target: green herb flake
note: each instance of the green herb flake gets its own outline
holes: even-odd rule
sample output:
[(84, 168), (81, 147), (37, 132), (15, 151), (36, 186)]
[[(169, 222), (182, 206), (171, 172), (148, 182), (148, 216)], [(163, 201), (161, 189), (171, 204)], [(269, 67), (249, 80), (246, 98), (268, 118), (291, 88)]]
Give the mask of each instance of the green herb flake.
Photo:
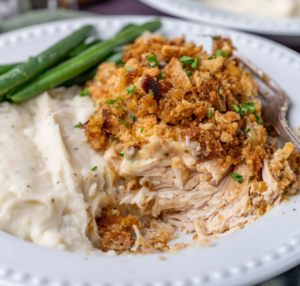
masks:
[(143, 126), (140, 131), (142, 135), (145, 131), (144, 127)]
[(106, 100), (106, 102), (109, 106), (110, 105), (115, 103), (122, 98), (119, 97), (115, 100), (112, 99)]
[(229, 56), (229, 52), (225, 51), (218, 50), (217, 49), (215, 58), (217, 58), (221, 56), (225, 57), (228, 56)]
[(123, 124), (125, 126), (129, 128), (131, 126), (129, 124), (120, 119), (119, 118), (119, 122)]
[(135, 70), (135, 68), (131, 66), (129, 66), (125, 68), (127, 69), (125, 70), (130, 71)]
[(83, 89), (80, 93), (80, 97), (84, 97), (89, 95), (90, 93), (89, 92), (89, 88), (87, 87)]
[(165, 77), (165, 73), (160, 73), (158, 77), (160, 79), (166, 78)]
[(126, 88), (126, 90), (128, 95), (131, 93), (133, 96), (135, 89), (135, 85), (133, 85)]
[(254, 143), (256, 139), (256, 130), (254, 128), (254, 133), (255, 133), (252, 137)]
[(208, 110), (207, 115), (208, 118), (211, 118), (212, 116), (212, 110)]
[(250, 111), (248, 112), (255, 113), (256, 109), (255, 104), (254, 102), (250, 102), (248, 103), (240, 103), (240, 105), (248, 109)]
[(179, 60), (179, 61), (184, 63), (185, 64), (192, 64), (194, 61), (194, 59), (190, 57), (186, 56), (182, 56)]
[(246, 130), (245, 128), (244, 133), (248, 133), (252, 130), (249, 128), (247, 129)]
[(75, 128), (81, 128), (82, 127), (82, 123), (81, 122), (77, 123), (74, 127)]
[(245, 115), (247, 112), (247, 108), (243, 107), (241, 107), (240, 113), (241, 115)]
[(232, 105), (233, 110), (238, 113), (242, 115), (245, 115), (247, 112), (247, 108), (243, 107), (240, 108), (236, 105)]
[(123, 106), (115, 106), (116, 109), (118, 109), (122, 107)]
[(232, 105), (233, 110), (238, 113), (240, 113), (240, 110), (238, 106), (236, 105)]
[(159, 63), (154, 52), (151, 52), (152, 56), (146, 56), (146, 60), (147, 59), (149, 63), (148, 64), (149, 67), (152, 67), (159, 66)]
[(207, 59), (210, 60), (215, 59), (211, 56)]
[(239, 183), (241, 184), (244, 179), (243, 176), (240, 175), (236, 173), (230, 173), (230, 176)]
[(149, 89), (149, 93), (153, 96), (154, 96), (153, 90), (151, 89)]
[(263, 125), (263, 123), (259, 116), (258, 117), (255, 113), (255, 117), (259, 124), (262, 125)]
[(191, 71), (187, 70), (186, 69), (186, 73), (188, 77), (192, 76), (193, 74)]
[(133, 123), (136, 119), (135, 115), (131, 115), (130, 118), (132, 119)]
[(119, 154), (120, 157), (124, 157), (124, 153), (122, 152), (120, 153)]
[(91, 171), (95, 171), (97, 168), (97, 166), (94, 166), (91, 170)]
[(197, 69), (198, 69), (198, 65), (199, 57), (197, 57), (193, 62), (191, 65), (192, 68)]

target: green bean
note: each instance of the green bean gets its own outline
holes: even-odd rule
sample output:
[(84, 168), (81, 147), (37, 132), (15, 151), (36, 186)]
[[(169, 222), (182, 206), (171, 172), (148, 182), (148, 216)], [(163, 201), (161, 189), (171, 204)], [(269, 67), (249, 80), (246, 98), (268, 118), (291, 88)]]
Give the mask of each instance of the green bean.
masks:
[(17, 66), (21, 64), (19, 63), (13, 63), (15, 64), (1, 65), (0, 68), (0, 75), (1, 75), (7, 72)]
[[(98, 66), (95, 67), (90, 69), (82, 74), (78, 75), (78, 76), (71, 79), (62, 84), (61, 86), (68, 87), (70, 87), (74, 85), (83, 85), (89, 80), (93, 79), (96, 74), (98, 70)], [(125, 52), (119, 52), (114, 54), (113, 54), (104, 61), (105, 62), (114, 62), (118, 64), (118, 63), (122, 62), (122, 57), (124, 53)]]
[(40, 94), (45, 91), (50, 89), (76, 76), (97, 65), (112, 53), (115, 48), (133, 41), (143, 32), (146, 30), (155, 31), (161, 27), (161, 23), (159, 19), (154, 21), (148, 22), (139, 26), (128, 28), (109, 40), (102, 42), (91, 47), (77, 56), (49, 70), (36, 79), (7, 96), (12, 100), (13, 103), (22, 103)]
[(38, 56), (30, 58), (26, 63), (19, 65), (14, 68), (6, 73), (0, 76), (0, 103), (6, 93), (33, 78), (50, 67), (59, 62), (69, 54), (71, 50), (78, 46), (80, 44), (89, 36), (94, 32), (94, 28), (89, 25), (83, 27), (57, 43), (40, 54)]

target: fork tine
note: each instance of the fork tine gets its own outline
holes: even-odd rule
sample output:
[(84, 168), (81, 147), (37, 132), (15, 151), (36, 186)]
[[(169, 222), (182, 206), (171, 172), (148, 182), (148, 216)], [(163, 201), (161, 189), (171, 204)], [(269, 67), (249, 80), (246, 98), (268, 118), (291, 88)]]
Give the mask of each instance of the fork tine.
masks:
[[(233, 50), (233, 55), (237, 58), (250, 70), (258, 77), (275, 93), (279, 94), (283, 96), (289, 101), (289, 98), (284, 91), (280, 88), (278, 84), (267, 76), (261, 69), (256, 66), (249, 60), (238, 52), (237, 50)], [(266, 91), (264, 91), (262, 95), (265, 95), (266, 96), (266, 101), (272, 95), (267, 95), (266, 94)]]
[[(289, 98), (285, 92), (271, 79), (260, 69), (257, 67), (250, 61), (235, 50), (234, 49), (233, 55), (237, 58), (251, 71), (259, 78), (260, 78), (265, 85), (258, 85), (258, 91), (267, 102), (268, 100), (268, 108), (267, 119), (270, 119), (270, 124), (272, 124), (278, 133), (282, 138), (286, 142), (291, 142), (296, 148), (299, 154), (300, 152), (300, 141), (297, 137), (292, 131), (289, 127), (287, 123), (286, 116), (288, 108), (290, 102)], [(274, 96), (264, 87), (266, 86), (274, 92)]]

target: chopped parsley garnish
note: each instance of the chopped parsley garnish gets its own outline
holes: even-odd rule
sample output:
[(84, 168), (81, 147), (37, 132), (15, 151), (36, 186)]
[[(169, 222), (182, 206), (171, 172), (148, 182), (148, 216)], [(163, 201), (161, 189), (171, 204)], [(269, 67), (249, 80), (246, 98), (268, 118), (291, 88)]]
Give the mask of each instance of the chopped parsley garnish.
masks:
[(197, 69), (198, 68), (198, 64), (199, 58), (198, 56), (193, 62), (191, 65), (192, 68)]
[(256, 131), (254, 128), (254, 131), (255, 135), (252, 136), (253, 142), (255, 142), (256, 138)]
[(122, 152), (120, 153), (119, 154), (120, 157), (124, 157), (124, 153)]
[(152, 67), (159, 66), (159, 63), (154, 52), (152, 52), (150, 53), (154, 56), (146, 56), (146, 60), (147, 59), (149, 63), (148, 64), (149, 67)]
[(250, 111), (248, 112), (255, 113), (256, 109), (255, 104), (254, 102), (250, 102), (248, 103), (240, 103), (240, 105), (248, 109)]
[(80, 97), (88, 96), (89, 94), (89, 88), (87, 87), (83, 89), (80, 93)]
[(230, 176), (239, 183), (241, 184), (244, 179), (243, 176), (240, 175), (236, 173), (230, 173)]
[(198, 57), (195, 59), (192, 58), (187, 56), (184, 56), (180, 58), (179, 61), (180, 61), (187, 65), (187, 64), (191, 64), (191, 67), (195, 69), (199, 68), (198, 67), (198, 63), (199, 57)]
[(217, 49), (215, 58), (217, 58), (221, 56), (225, 57), (228, 56), (229, 56), (229, 52), (225, 51), (218, 50)]
[(208, 118), (211, 118), (212, 116), (212, 110), (208, 110), (207, 115)]
[(212, 56), (207, 59), (210, 60), (215, 59), (221, 56), (225, 57), (228, 56), (229, 56), (229, 52), (225, 51), (218, 50), (217, 49), (216, 54), (214, 57)]
[(236, 105), (232, 105), (233, 110), (238, 113), (240, 112), (240, 110), (238, 106)]
[(123, 106), (115, 106), (116, 109), (118, 109), (122, 107)]
[(242, 115), (245, 115), (247, 112), (247, 108), (243, 107), (240, 108), (236, 105), (232, 105), (233, 110), (238, 113)]
[(153, 90), (151, 89), (149, 89), (149, 93), (153, 96), (154, 96)]
[(109, 106), (110, 105), (115, 103), (122, 98), (119, 97), (115, 100), (112, 99), (106, 100), (106, 102)]
[(129, 66), (125, 68), (129, 71), (131, 71), (135, 69), (135, 68), (131, 66)]
[(130, 117), (132, 120), (133, 121), (137, 120), (136, 119), (135, 115), (131, 115)]
[(258, 117), (255, 113), (255, 117), (259, 124), (262, 125), (263, 125), (263, 123), (259, 116)]
[(179, 61), (184, 63), (185, 64), (192, 64), (194, 61), (194, 59), (190, 57), (186, 56), (182, 56), (179, 60)]
[(191, 71), (187, 70), (186, 71), (187, 76), (189, 76), (189, 77), (193, 75)]
[(77, 123), (74, 127), (75, 128), (81, 128), (82, 127), (82, 123), (81, 122)]
[(247, 112), (247, 108), (243, 107), (241, 107), (240, 115), (241, 113), (241, 115), (245, 115)]
[(126, 88), (126, 90), (128, 95), (131, 93), (133, 96), (135, 89), (135, 85), (133, 85)]
[(163, 79), (161, 78), (165, 78), (165, 73), (160, 73), (158, 77), (158, 78)]
[(247, 129), (246, 130), (245, 128), (244, 133), (248, 133), (252, 130), (249, 128)]
[(145, 131), (144, 127), (143, 126), (140, 131), (142, 135)]
[(119, 118), (119, 122), (123, 124), (124, 125), (129, 128), (131, 126), (122, 120), (120, 119)]
[(91, 170), (91, 171), (95, 171), (97, 168), (97, 166), (94, 166)]

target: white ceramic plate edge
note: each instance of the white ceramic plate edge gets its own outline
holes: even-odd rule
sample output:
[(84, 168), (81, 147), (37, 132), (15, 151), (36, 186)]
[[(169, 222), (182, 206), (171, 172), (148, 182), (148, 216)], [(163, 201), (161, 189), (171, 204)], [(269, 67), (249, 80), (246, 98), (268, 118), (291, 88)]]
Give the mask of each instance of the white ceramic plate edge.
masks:
[(142, 2), (150, 6), (167, 14), (172, 15), (189, 20), (192, 20), (198, 22), (202, 22), (214, 25), (218, 25), (220, 27), (230, 28), (238, 30), (242, 30), (261, 34), (277, 36), (300, 36), (300, 17), (281, 19), (268, 18), (249, 16), (237, 14), (221, 10), (208, 6), (208, 5), (197, 0), (139, 0)]

